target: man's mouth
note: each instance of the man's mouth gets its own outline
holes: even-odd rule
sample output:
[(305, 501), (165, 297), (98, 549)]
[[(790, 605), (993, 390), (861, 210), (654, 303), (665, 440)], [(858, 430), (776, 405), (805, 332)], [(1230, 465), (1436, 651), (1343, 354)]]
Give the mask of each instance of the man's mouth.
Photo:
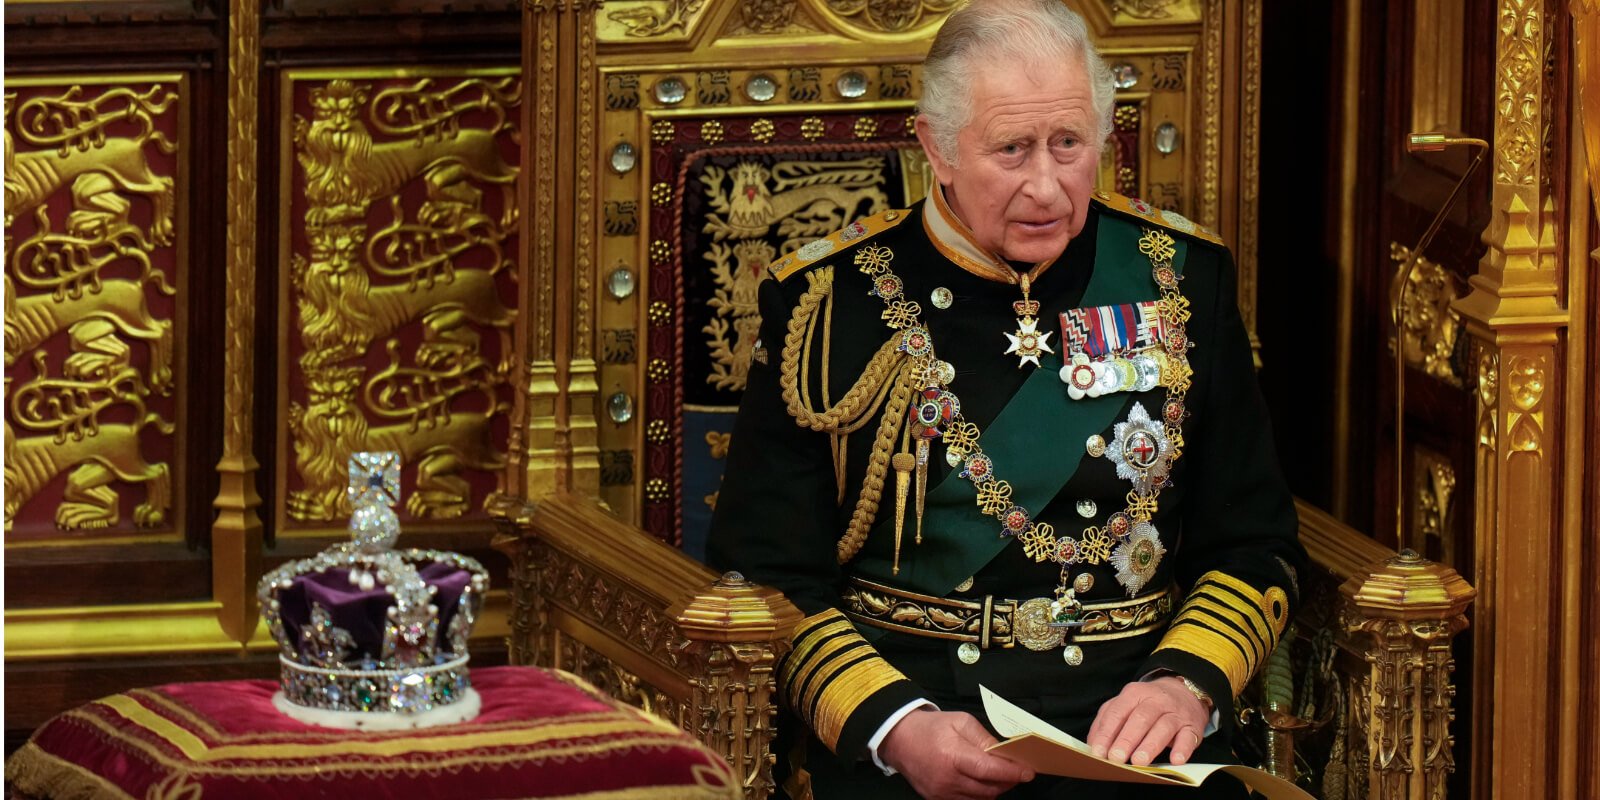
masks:
[(1062, 223), (1062, 219), (1048, 219), (1050, 220), (1036, 221), (1019, 220), (1014, 223), (1026, 231), (1032, 233), (1042, 233), (1051, 231), (1055, 227)]

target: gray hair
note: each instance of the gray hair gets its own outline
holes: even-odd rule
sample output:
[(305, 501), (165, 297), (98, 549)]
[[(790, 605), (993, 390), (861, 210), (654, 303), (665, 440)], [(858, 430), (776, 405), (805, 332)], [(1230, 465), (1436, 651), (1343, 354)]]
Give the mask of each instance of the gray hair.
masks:
[(958, 132), (972, 120), (970, 88), (977, 69), (976, 56), (1025, 59), (1081, 57), (1090, 83), (1100, 136), (1089, 144), (1100, 148), (1113, 130), (1114, 77), (1090, 40), (1084, 20), (1058, 0), (974, 0), (948, 17), (932, 44), (924, 64), (919, 114), (927, 119), (939, 154), (954, 165)]

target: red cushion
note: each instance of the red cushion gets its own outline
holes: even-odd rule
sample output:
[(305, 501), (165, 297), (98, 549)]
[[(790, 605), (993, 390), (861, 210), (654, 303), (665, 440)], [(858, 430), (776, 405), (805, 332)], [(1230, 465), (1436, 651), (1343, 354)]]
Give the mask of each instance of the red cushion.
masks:
[(37, 796), (231, 799), (276, 798), (505, 798), (614, 797), (738, 798), (739, 786), (726, 762), (669, 723), (611, 699), (576, 677), (559, 671), (522, 667), (474, 669), (471, 681), (482, 697), (482, 714), (470, 722), (415, 731), (381, 733), (340, 731), (300, 723), (277, 712), (270, 702), (277, 685), (269, 681), (182, 683), (118, 694), (61, 714), (45, 724), (6, 764), (6, 776), (16, 790)]

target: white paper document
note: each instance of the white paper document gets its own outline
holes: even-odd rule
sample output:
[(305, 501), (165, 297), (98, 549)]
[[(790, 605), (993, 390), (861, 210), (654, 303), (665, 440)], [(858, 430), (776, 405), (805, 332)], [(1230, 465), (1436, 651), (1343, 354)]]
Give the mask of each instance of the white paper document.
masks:
[(1005, 740), (990, 747), (989, 751), (1027, 765), (1039, 773), (1103, 781), (1198, 786), (1214, 773), (1221, 772), (1231, 775), (1271, 800), (1314, 800), (1311, 795), (1289, 782), (1260, 770), (1238, 765), (1190, 763), (1182, 765), (1153, 764), (1145, 768), (1095, 757), (1088, 745), (1016, 706), (988, 689), (980, 686), (981, 697), (990, 722)]

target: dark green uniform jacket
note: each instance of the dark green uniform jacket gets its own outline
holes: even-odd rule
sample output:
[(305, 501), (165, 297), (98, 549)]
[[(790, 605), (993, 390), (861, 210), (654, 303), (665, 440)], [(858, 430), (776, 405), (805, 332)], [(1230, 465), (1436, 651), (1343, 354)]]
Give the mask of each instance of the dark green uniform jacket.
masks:
[[(804, 763), (819, 798), (905, 791), (902, 778), (884, 779), (868, 758), (867, 742), (891, 713), (919, 697), (981, 717), (980, 683), (1077, 736), (1084, 736), (1099, 707), (1131, 681), (1163, 668), (1190, 678), (1215, 700), (1221, 723), (1194, 760), (1226, 760), (1235, 696), (1271, 650), (1286, 625), (1305, 555), (1296, 538), (1296, 514), (1277, 462), (1236, 298), (1235, 270), (1228, 249), (1187, 221), (1120, 196), (1097, 193), (1084, 229), (1032, 285), (1040, 331), (1052, 333), (1038, 369), (1006, 354), (1007, 334), (1017, 331), (1018, 286), (980, 276), (954, 262), (923, 219), (932, 206), (882, 214), (776, 263), (760, 290), (761, 336), (734, 433), (709, 539), (708, 561), (782, 591), (807, 615), (779, 672), (790, 734), (800, 724), (811, 734)], [(1077, 307), (1158, 299), (1149, 259), (1137, 250), (1140, 234), (1160, 230), (1176, 240), (1182, 295), (1189, 300), (1192, 384), (1187, 393), (1182, 448), (1152, 519), (1166, 553), (1140, 595), (1172, 586), (1176, 601), (1162, 622), (1142, 634), (1081, 644), (1081, 663), (1069, 666), (1062, 649), (988, 648), (970, 665), (958, 657), (958, 643), (852, 623), (840, 598), (851, 575), (934, 597), (1014, 599), (1050, 597), (1061, 579), (1060, 566), (1027, 558), (1017, 537), (1000, 537), (1001, 523), (975, 506), (972, 484), (953, 475), (940, 440), (932, 443), (922, 544), (915, 544), (915, 512), (908, 507), (897, 575), (894, 571), (895, 472), (870, 466), (881, 420), (866, 419), (848, 436), (801, 427), (784, 396), (784, 360), (791, 363), (791, 391), (820, 413), (847, 396), (884, 344), (900, 334), (885, 323), (886, 304), (857, 263), (864, 247), (885, 248), (938, 353), (956, 372), (949, 385), (966, 420), (979, 427), (996, 476), (1020, 487), (1039, 475), (1062, 477), (1028, 512), (1063, 533), (1101, 524), (1126, 507), (1131, 481), (1119, 477), (1110, 458), (1087, 454), (1084, 432), (1110, 441), (1136, 402), (1159, 419), (1165, 388), (1073, 401), (1057, 375), (1063, 363), (1059, 313)], [(1077, 596), (1087, 604), (1128, 599), (1110, 563), (1069, 569), (1093, 587)], [(1006, 409), (1036, 370), (1044, 371), (1026, 408)], [(864, 518), (872, 524), (859, 549), (839, 544)], [(954, 300), (942, 310), (930, 300), (936, 289), (947, 289)], [(858, 509), (864, 485), (879, 501)], [(779, 752), (781, 774), (792, 753)]]

